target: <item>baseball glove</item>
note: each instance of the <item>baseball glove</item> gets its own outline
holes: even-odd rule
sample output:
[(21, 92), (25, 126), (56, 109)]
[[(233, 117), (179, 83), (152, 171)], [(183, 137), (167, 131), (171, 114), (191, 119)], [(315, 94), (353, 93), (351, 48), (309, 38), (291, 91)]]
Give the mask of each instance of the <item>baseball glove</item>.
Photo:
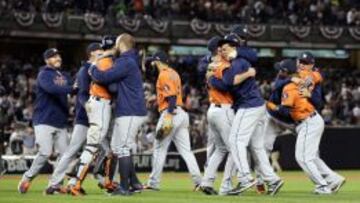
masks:
[(161, 140), (162, 140), (170, 134), (173, 128), (172, 115), (170, 114), (166, 114), (164, 117), (162, 124), (162, 125), (158, 131), (157, 131), (156, 135), (156, 139)]

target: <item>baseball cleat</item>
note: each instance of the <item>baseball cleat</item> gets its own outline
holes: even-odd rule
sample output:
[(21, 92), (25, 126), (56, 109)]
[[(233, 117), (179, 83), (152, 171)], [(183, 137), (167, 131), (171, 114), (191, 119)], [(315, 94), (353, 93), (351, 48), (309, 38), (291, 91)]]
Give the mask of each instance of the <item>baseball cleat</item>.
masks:
[(280, 190), (283, 185), (284, 185), (284, 181), (283, 180), (279, 180), (273, 183), (268, 185), (268, 190), (267, 194), (273, 196), (277, 194)]
[(230, 193), (232, 189), (230, 190), (220, 190), (218, 194), (221, 196), (229, 196), (234, 194), (230, 194)]
[(72, 195), (73, 196), (82, 196), (86, 195), (86, 193), (84, 189), (82, 187), (78, 188), (79, 187), (69, 185), (68, 188), (68, 193)]
[(204, 194), (209, 195), (218, 195), (217, 191), (213, 190), (215, 189), (211, 187), (201, 186), (200, 189)]
[(245, 183), (238, 183), (238, 185), (234, 189), (229, 192), (229, 195), (238, 195), (246, 191), (252, 187), (256, 185), (257, 181), (254, 179), (251, 180)]
[(340, 189), (346, 182), (346, 179), (342, 177), (342, 178), (337, 181), (334, 182), (329, 185), (329, 186), (331, 189), (333, 193), (337, 193)]
[(124, 190), (121, 186), (118, 187), (109, 195), (114, 196), (130, 196), (134, 194), (128, 190)]
[(266, 191), (265, 184), (257, 184), (256, 187), (256, 192), (259, 194), (264, 194)]
[(150, 185), (143, 185), (143, 190), (154, 191), (160, 191), (160, 189), (156, 187), (154, 187)]
[(64, 188), (59, 185), (60, 186), (51, 186), (47, 188), (44, 192), (45, 195), (49, 195), (62, 194), (66, 194), (68, 192), (67, 188)]
[(141, 193), (144, 188), (142, 184), (135, 184), (131, 185), (131, 187), (130, 192), (135, 193)]
[(18, 186), (18, 189), (19, 193), (24, 194), (29, 190), (31, 183), (31, 182), (27, 180), (24, 180), (20, 182)]
[(320, 195), (330, 195), (332, 194), (332, 190), (328, 187), (330, 186), (324, 185), (322, 186), (317, 186), (314, 191), (315, 194)]
[(106, 190), (107, 193), (111, 193), (112, 192), (118, 187), (118, 183), (114, 182), (110, 182), (106, 184), (105, 185), (100, 183), (98, 183), (98, 187), (101, 189), (102, 189)]
[(201, 185), (200, 184), (196, 184), (193, 189), (193, 192), (197, 192), (197, 191), (201, 190)]

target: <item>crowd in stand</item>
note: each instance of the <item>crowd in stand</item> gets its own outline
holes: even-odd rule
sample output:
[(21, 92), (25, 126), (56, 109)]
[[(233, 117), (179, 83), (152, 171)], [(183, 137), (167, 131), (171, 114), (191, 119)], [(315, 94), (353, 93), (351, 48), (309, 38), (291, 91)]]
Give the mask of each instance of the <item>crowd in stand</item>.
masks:
[(137, 16), (150, 15), (156, 18), (164, 18), (178, 20), (190, 20), (194, 18), (198, 18), (206, 21), (227, 22), (248, 23), (286, 23), (298, 25), (308, 25), (312, 24), (317, 25), (321, 24), (330, 25), (360, 25), (360, 2), (357, 0), (200, 0), (196, 1), (192, 0), (19, 0), (15, 1), (9, 0), (0, 0), (0, 10), (9, 10), (13, 9), (22, 11), (53, 12), (59, 12), (64, 11), (75, 14), (82, 14), (86, 12), (95, 12), (103, 15), (118, 16), (126, 15), (133, 16)]
[[(34, 154), (35, 138), (31, 124), (34, 96), (34, 90), (36, 78), (36, 73), (40, 63), (37, 61), (30, 59), (26, 61), (17, 60), (12, 57), (1, 57), (0, 62), (0, 116), (1, 138), (5, 140), (8, 154)], [(351, 126), (360, 125), (360, 69), (347, 69), (339, 67), (329, 67), (321, 69), (326, 79), (323, 83), (325, 106), (321, 113), (328, 126)], [(185, 108), (189, 113), (191, 121), (191, 140), (193, 148), (201, 148), (205, 146), (206, 142), (206, 113), (208, 106), (208, 102), (206, 86), (203, 80), (203, 75), (196, 71), (198, 58), (191, 56), (192, 57), (172, 57), (172, 63), (180, 74), (183, 82), (184, 102)], [(151, 150), (154, 137), (154, 130), (158, 116), (156, 108), (155, 83), (154, 78), (145, 78), (144, 86), (147, 105), (149, 112), (149, 123), (143, 130), (142, 134), (138, 139), (138, 151), (145, 152)], [(267, 70), (273, 73), (266, 73), (259, 71), (259, 84), (261, 91), (265, 98), (269, 96), (273, 84), (272, 83), (276, 73), (271, 68), (267, 68)], [(74, 110), (74, 95), (71, 99), (72, 107), (69, 109), (72, 119)], [(69, 123), (73, 122), (69, 119)]]

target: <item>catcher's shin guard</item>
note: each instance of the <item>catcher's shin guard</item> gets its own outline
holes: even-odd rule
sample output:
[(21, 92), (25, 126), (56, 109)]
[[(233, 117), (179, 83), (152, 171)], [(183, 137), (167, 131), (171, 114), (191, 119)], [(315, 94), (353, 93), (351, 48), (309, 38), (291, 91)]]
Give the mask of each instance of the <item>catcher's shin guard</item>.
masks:
[(106, 162), (107, 158), (106, 152), (100, 148), (100, 150), (95, 160), (94, 168), (93, 169), (93, 173), (96, 178), (98, 175), (103, 176), (105, 176), (105, 165), (104, 163)]
[(96, 157), (96, 156), (98, 149), (98, 145), (91, 145), (87, 144), (81, 156), (80, 157), (80, 161), (79, 166), (77, 172), (77, 177), (76, 175), (77, 180), (76, 183), (75, 188), (80, 190), (82, 183), (86, 177), (89, 170), (90, 164)]
[(115, 173), (115, 172), (117, 165), (117, 159), (111, 152), (107, 157), (105, 163), (104, 162), (105, 168), (105, 184), (111, 183), (113, 180)]

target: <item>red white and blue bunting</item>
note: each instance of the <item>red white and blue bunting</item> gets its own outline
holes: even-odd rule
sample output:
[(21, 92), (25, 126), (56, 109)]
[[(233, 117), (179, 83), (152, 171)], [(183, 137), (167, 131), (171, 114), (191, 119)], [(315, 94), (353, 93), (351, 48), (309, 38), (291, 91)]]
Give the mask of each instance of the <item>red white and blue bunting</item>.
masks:
[(323, 36), (328, 39), (337, 39), (341, 36), (343, 32), (343, 28), (341, 27), (329, 26), (325, 26), (327, 27), (320, 27), (320, 31)]
[(27, 27), (32, 25), (34, 21), (35, 15), (35, 13), (31, 12), (19, 12), (15, 11), (14, 14), (15, 19), (18, 24), (24, 27)]
[(164, 33), (168, 30), (169, 22), (170, 21), (165, 21), (157, 19), (155, 19), (148, 15), (145, 15), (144, 18), (146, 22), (152, 30), (153, 30), (158, 33)]
[(129, 17), (125, 15), (120, 15), (118, 16), (117, 17), (117, 23), (121, 26), (126, 30), (133, 33), (138, 31), (141, 24), (141, 20), (139, 19), (132, 19)]
[(61, 13), (42, 13), (42, 18), (46, 26), (50, 28), (56, 28), (62, 26), (63, 20), (63, 12), (59, 12)]
[(199, 35), (205, 35), (209, 33), (211, 29), (212, 25), (212, 24), (198, 19), (194, 19), (190, 22), (190, 26), (192, 30), (192, 31)]
[(251, 24), (247, 26), (248, 30), (248, 33), (251, 37), (256, 38), (260, 37), (261, 36), (265, 33), (266, 29), (266, 26), (264, 25), (259, 25)]
[(350, 27), (349, 30), (350, 35), (356, 40), (360, 41), (360, 27), (358, 26), (356, 27)]
[(95, 13), (86, 13), (84, 16), (84, 21), (87, 27), (90, 31), (97, 31), (101, 30), (104, 26), (105, 24), (105, 20), (103, 16)]
[(302, 39), (307, 37), (307, 35), (308, 37), (311, 31), (311, 27), (309, 26), (289, 26), (289, 29), (291, 33), (292, 33), (297, 37)]
[(230, 33), (230, 32), (233, 27), (232, 25), (228, 24), (215, 24), (215, 28), (218, 33), (222, 36), (224, 36), (229, 33)]

